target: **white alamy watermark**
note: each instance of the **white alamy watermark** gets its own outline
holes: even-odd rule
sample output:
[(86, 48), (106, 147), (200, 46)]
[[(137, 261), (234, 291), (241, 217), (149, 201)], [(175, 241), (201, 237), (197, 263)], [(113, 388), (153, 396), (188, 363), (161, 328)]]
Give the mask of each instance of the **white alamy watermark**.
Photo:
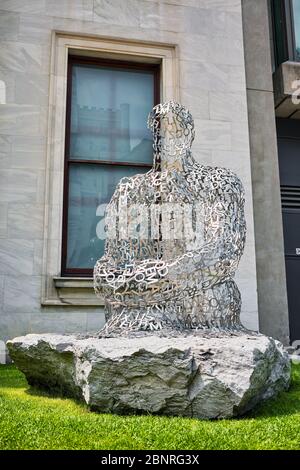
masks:
[(176, 240), (195, 241), (199, 242), (204, 240), (205, 212), (204, 207), (202, 203), (189, 204), (171, 203), (165, 203), (163, 204), (152, 204), (148, 205), (144, 204), (120, 204), (117, 210), (110, 208), (106, 214), (107, 205), (102, 204), (97, 207), (96, 216), (102, 217), (96, 227), (96, 234), (98, 238), (103, 240), (107, 238), (112, 239), (124, 240), (135, 239), (152, 240), (156, 239), (165, 240)]

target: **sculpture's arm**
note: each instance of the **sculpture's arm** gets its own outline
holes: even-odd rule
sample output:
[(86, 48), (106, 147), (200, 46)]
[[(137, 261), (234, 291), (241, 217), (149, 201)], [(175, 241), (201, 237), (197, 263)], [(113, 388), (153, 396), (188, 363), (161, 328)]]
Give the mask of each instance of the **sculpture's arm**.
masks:
[(155, 287), (155, 284), (160, 284), (164, 281), (175, 284), (182, 279), (197, 273), (197, 282), (202, 284), (202, 288), (208, 288), (217, 283), (233, 275), (238, 265), (239, 261), (244, 249), (246, 230), (244, 214), (244, 194), (242, 189), (239, 195), (235, 193), (230, 194), (230, 202), (221, 209), (220, 205), (221, 201), (216, 199), (209, 209), (207, 223), (212, 224), (206, 228), (209, 235), (205, 244), (198, 249), (189, 251), (174, 259), (156, 261), (151, 259), (135, 264), (131, 277), (127, 279), (127, 287), (135, 290), (140, 282), (139, 291), (145, 291), (149, 288)]
[(121, 268), (117, 269), (115, 265), (110, 262), (111, 258), (102, 259), (95, 268), (98, 274), (98, 285), (116, 291), (139, 291), (140, 294), (152, 289), (156, 286), (168, 283), (175, 284), (183, 278), (196, 273), (198, 282), (202, 284), (202, 288), (207, 288), (233, 275), (236, 269), (244, 248), (246, 228), (244, 214), (244, 192), (240, 180), (233, 174), (227, 181), (225, 188), (215, 189), (206, 210), (205, 220), (206, 230), (206, 243), (198, 249), (185, 253), (178, 257), (173, 259), (162, 260), (150, 258), (142, 260), (133, 259)]
[[(124, 241), (124, 252), (127, 258), (120, 264), (120, 243), (108, 240), (106, 248), (106, 255), (96, 264), (94, 274), (96, 292), (101, 292), (104, 287), (105, 290), (124, 291), (137, 290), (142, 293), (158, 285), (162, 285), (162, 281), (176, 283), (182, 279), (197, 272), (197, 279), (205, 289), (233, 275), (237, 267), (244, 248), (246, 231), (244, 212), (244, 191), (241, 183), (237, 176), (229, 171), (221, 176), (216, 187), (212, 189), (207, 198), (208, 203), (205, 214), (205, 244), (198, 249), (184, 253), (176, 258), (161, 260), (155, 256), (140, 260), (134, 255), (126, 245), (129, 241)], [(118, 195), (117, 190), (110, 204), (114, 204)]]
[(139, 265), (140, 263), (144, 264), (142, 260), (149, 260), (158, 259), (159, 241), (150, 239), (144, 240), (137, 238), (132, 238), (122, 231), (128, 229), (128, 220), (122, 218), (132, 203), (130, 191), (133, 179), (138, 180), (133, 184), (134, 192), (138, 186), (140, 177), (145, 175), (137, 175), (132, 178), (121, 179), (106, 209), (105, 219), (107, 234), (104, 256), (98, 260), (94, 268), (94, 286), (96, 293), (102, 295), (105, 290), (115, 290), (127, 288), (131, 278), (135, 279), (137, 272), (140, 272)]

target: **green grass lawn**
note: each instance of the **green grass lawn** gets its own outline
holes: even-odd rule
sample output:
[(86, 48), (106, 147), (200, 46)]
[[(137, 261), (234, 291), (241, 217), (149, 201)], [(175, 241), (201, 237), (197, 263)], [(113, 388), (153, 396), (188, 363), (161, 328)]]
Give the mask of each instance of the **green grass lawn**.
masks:
[(13, 366), (0, 366), (0, 449), (107, 449), (111, 450), (140, 449), (194, 450), (207, 449), (300, 449), (300, 366), (293, 366), (293, 379), (290, 391), (282, 394), (275, 400), (265, 402), (244, 418), (235, 420), (203, 421), (194, 419), (151, 416), (119, 416), (89, 412), (85, 406), (70, 399), (61, 399), (28, 387), (24, 375)]

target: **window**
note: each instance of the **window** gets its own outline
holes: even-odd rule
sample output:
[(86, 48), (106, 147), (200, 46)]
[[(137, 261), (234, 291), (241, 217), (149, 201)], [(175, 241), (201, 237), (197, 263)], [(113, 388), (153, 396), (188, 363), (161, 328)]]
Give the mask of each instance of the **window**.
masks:
[[(48, 122), (45, 206), (45, 220), (43, 238), (42, 286), (41, 305), (46, 306), (88, 306), (92, 309), (103, 305), (104, 300), (96, 297), (93, 290), (92, 269), (88, 267), (70, 267), (67, 263), (68, 204), (70, 178), (66, 169), (79, 163), (71, 163), (64, 157), (69, 156), (71, 109), (71, 84), (69, 78), (73, 63), (79, 63), (79, 57), (89, 58), (89, 62), (83, 61), (80, 65), (89, 65), (96, 68), (106, 65), (113, 69), (113, 65), (120, 65), (122, 70), (133, 70), (130, 66), (138, 67), (139, 72), (149, 72), (156, 81), (156, 88), (153, 80), (153, 101), (149, 107), (151, 108), (156, 101), (179, 100), (179, 64), (177, 46), (173, 44), (151, 43), (112, 38), (91, 36), (57, 31), (52, 32), (52, 51), (50, 65), (50, 94), (48, 114)], [(95, 201), (93, 212), (97, 225), (101, 220), (101, 216), (94, 213), (98, 201)], [(146, 171), (147, 167), (142, 165), (138, 168), (131, 165), (135, 172)], [(84, 160), (83, 166), (98, 165), (96, 160), (89, 164)], [(122, 63), (111, 62), (107, 63), (107, 59), (117, 60)], [(96, 257), (101, 256), (100, 247), (97, 251)], [(143, 128), (146, 132), (146, 124), (143, 120)], [(104, 163), (101, 168), (108, 168)], [(110, 168), (118, 168), (112, 164)], [(130, 105), (134, 104), (127, 100)], [(138, 160), (134, 163), (139, 164)]]
[(276, 66), (278, 66), (282, 63), (289, 60), (292, 61), (300, 61), (300, 0), (272, 0), (271, 3), (272, 7), (273, 27)]
[(103, 205), (108, 203), (120, 178), (148, 171), (152, 165), (152, 137), (147, 128), (147, 116), (152, 107), (159, 102), (159, 65), (78, 57), (70, 56), (68, 66), (65, 162), (62, 254), (62, 275), (73, 276), (91, 276), (95, 261), (104, 253), (104, 240), (97, 237), (97, 227), (104, 215)]

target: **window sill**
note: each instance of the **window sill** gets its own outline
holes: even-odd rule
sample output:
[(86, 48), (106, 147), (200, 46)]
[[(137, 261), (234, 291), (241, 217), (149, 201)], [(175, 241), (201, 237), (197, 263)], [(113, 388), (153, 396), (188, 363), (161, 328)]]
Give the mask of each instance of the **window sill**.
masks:
[[(281, 64), (273, 74), (274, 94), (276, 117), (283, 118), (287, 118), (300, 119), (300, 104), (293, 103), (292, 97), (299, 88), (300, 62), (287, 61)], [(297, 94), (296, 98), (299, 98), (298, 93)]]
[(53, 282), (57, 296), (53, 298), (42, 299), (42, 305), (46, 306), (48, 305), (57, 306), (61, 305), (65, 306), (69, 305), (74, 306), (105, 306), (104, 299), (96, 297), (93, 286), (93, 279), (91, 278), (80, 277), (76, 278), (72, 277), (53, 277)]

